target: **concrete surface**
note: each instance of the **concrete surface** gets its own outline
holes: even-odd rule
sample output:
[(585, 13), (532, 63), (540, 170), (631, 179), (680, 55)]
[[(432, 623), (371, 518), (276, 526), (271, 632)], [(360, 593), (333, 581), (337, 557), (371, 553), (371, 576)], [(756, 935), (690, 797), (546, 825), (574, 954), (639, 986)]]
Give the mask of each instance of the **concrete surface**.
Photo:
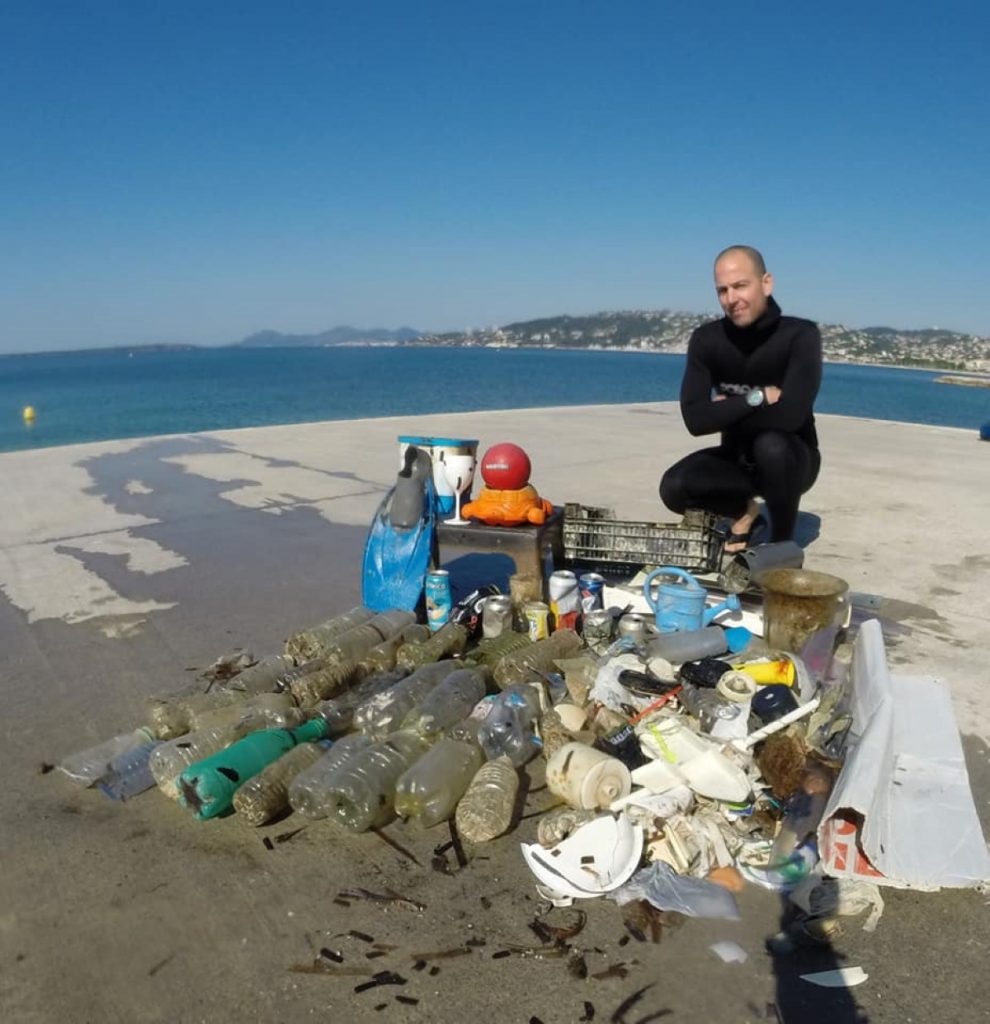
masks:
[[(385, 830), (398, 849), (375, 835), (352, 836), (323, 821), (268, 849), (263, 842), (299, 827), (291, 818), (254, 832), (232, 819), (199, 824), (153, 790), (122, 806), (75, 787), (42, 765), (142, 722), (144, 696), (179, 688), (221, 654), (243, 647), (260, 655), (277, 651), (287, 635), (359, 602), (361, 546), (373, 512), (398, 469), (398, 433), (438, 434), (520, 442), (531, 453), (536, 488), (551, 500), (613, 505), (623, 518), (670, 520), (655, 496), (663, 468), (695, 446), (672, 403), (335, 422), (88, 445), (0, 455), (0, 638), (4, 650), (0, 902), (0, 1014), (4, 1021), (294, 1021), (329, 1015), (353, 1021), (563, 1021), (610, 1018), (628, 997), (650, 985), (622, 1020), (958, 1022), (990, 1020), (983, 980), (988, 930), (986, 897), (975, 892), (909, 893), (886, 890), (887, 912), (872, 936), (849, 919), (833, 948), (774, 960), (763, 951), (763, 938), (777, 930), (780, 907), (769, 893), (746, 891), (741, 923), (689, 921), (655, 945), (628, 941), (614, 903), (585, 903), (589, 923), (576, 939), (592, 975), (621, 963), (626, 977), (575, 979), (564, 961), (493, 953), (538, 942), (528, 927), (538, 903), (516, 843), (534, 838), (537, 813), (549, 800), (536, 770), (520, 826), (451, 875), (433, 869), (434, 848), (448, 839), (445, 827), (423, 833), (397, 823)], [(951, 687), (979, 813), (988, 827), (990, 715), (985, 703), (990, 449), (970, 431), (821, 416), (824, 470), (802, 507), (807, 566), (837, 573), (856, 590), (883, 595), (882, 615), (903, 628), (888, 654), (893, 665), (940, 676)], [(870, 981), (849, 992), (811, 988), (796, 975), (838, 964), (864, 966)], [(335, 898), (354, 885), (378, 892), (390, 888), (425, 905), (423, 910)], [(334, 976), (291, 972), (326, 945), (346, 958)], [(707, 946), (731, 937), (750, 954), (745, 965), (723, 965)], [(380, 970), (396, 970), (407, 984), (353, 991)], [(413, 970), (415, 954), (460, 951)], [(353, 930), (389, 947), (377, 950)]]

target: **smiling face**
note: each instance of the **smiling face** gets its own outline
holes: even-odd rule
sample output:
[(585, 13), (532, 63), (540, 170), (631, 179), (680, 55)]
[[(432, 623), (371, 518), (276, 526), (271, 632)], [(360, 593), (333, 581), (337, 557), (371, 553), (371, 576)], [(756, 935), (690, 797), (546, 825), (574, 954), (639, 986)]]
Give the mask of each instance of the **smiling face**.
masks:
[(714, 275), (716, 291), (720, 305), (727, 317), (738, 327), (747, 327), (756, 321), (766, 309), (773, 287), (773, 276), (766, 272), (761, 273), (752, 257), (743, 250), (729, 250), (716, 261)]

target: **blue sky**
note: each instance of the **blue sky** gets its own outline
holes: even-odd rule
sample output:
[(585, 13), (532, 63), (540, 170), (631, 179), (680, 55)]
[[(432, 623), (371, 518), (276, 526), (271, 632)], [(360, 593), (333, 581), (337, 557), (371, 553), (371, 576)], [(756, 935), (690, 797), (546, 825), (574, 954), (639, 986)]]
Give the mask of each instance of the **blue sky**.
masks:
[(743, 241), (764, 249), (785, 311), (848, 325), (938, 326), (990, 335), (984, 274), (990, 225), (990, 76), (987, 72), (988, 7), (974, 3), (736, 3), (582, 2), (282, 2), (4, 2), (0, 7), (0, 352), (153, 342), (227, 343), (261, 328), (310, 332), (343, 323), (436, 330), (476, 327), (545, 315), (625, 308), (715, 309), (710, 260), (723, 245)]

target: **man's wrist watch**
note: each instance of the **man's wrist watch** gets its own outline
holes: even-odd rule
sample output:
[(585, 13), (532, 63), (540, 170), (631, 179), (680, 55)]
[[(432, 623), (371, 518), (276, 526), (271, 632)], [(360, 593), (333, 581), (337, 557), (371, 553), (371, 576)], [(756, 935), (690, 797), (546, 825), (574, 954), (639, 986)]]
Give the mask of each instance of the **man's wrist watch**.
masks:
[(765, 401), (765, 393), (762, 387), (754, 387), (747, 393), (746, 400), (748, 405), (755, 408), (761, 406)]

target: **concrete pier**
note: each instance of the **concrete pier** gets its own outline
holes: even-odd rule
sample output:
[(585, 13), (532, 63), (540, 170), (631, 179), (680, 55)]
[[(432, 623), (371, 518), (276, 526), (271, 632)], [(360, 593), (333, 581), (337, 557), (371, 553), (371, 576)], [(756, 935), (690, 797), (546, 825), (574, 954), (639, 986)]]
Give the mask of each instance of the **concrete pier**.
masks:
[[(611, 901), (591, 901), (579, 945), (593, 978), (574, 979), (564, 961), (495, 952), (540, 944), (528, 928), (538, 901), (516, 844), (535, 836), (535, 816), (450, 875), (430, 866), (449, 834), (394, 825), (379, 835), (352, 836), (323, 821), (276, 843), (304, 823), (293, 818), (256, 831), (232, 819), (200, 824), (155, 791), (120, 805), (44, 769), (65, 755), (142, 723), (144, 697), (183, 687), (220, 655), (242, 648), (260, 655), (277, 652), (286, 636), (360, 602), (360, 559), (369, 521), (398, 469), (397, 434), (432, 434), (517, 442), (532, 456), (534, 485), (548, 500), (612, 506), (623, 519), (670, 520), (655, 494), (662, 469), (694, 447), (672, 402), (318, 423), (84, 445), (0, 455), (0, 641), (3, 645), (0, 825), (0, 1006), (6, 1021), (289, 1021), (329, 1015), (352, 1021), (578, 1020), (589, 1001), (605, 1020), (629, 994), (651, 983), (629, 1020), (669, 1008), (671, 1021), (766, 1021), (769, 1003), (784, 1021), (987, 1021), (983, 963), (989, 931), (983, 897), (970, 891), (923, 894), (884, 891), (888, 910), (872, 936), (848, 919), (833, 948), (775, 960), (763, 951), (763, 939), (779, 928), (779, 902), (769, 893), (747, 890), (739, 923), (690, 920), (657, 946), (623, 939), (621, 914)], [(983, 828), (988, 822), (987, 595), (990, 589), (990, 450), (973, 432), (821, 415), (822, 473), (803, 503), (799, 532), (809, 567), (840, 575), (857, 591), (879, 595), (894, 638), (887, 652), (892, 666), (940, 677), (950, 686)], [(871, 980), (848, 993), (814, 989), (796, 976), (839, 964), (864, 966)], [(337, 897), (355, 886), (407, 895), (426, 909)], [(335, 975), (294, 973), (325, 947), (345, 956)], [(731, 937), (750, 954), (745, 966), (722, 964), (707, 946)], [(383, 969), (401, 974), (406, 983), (353, 991)], [(525, 813), (550, 806), (535, 777)]]

